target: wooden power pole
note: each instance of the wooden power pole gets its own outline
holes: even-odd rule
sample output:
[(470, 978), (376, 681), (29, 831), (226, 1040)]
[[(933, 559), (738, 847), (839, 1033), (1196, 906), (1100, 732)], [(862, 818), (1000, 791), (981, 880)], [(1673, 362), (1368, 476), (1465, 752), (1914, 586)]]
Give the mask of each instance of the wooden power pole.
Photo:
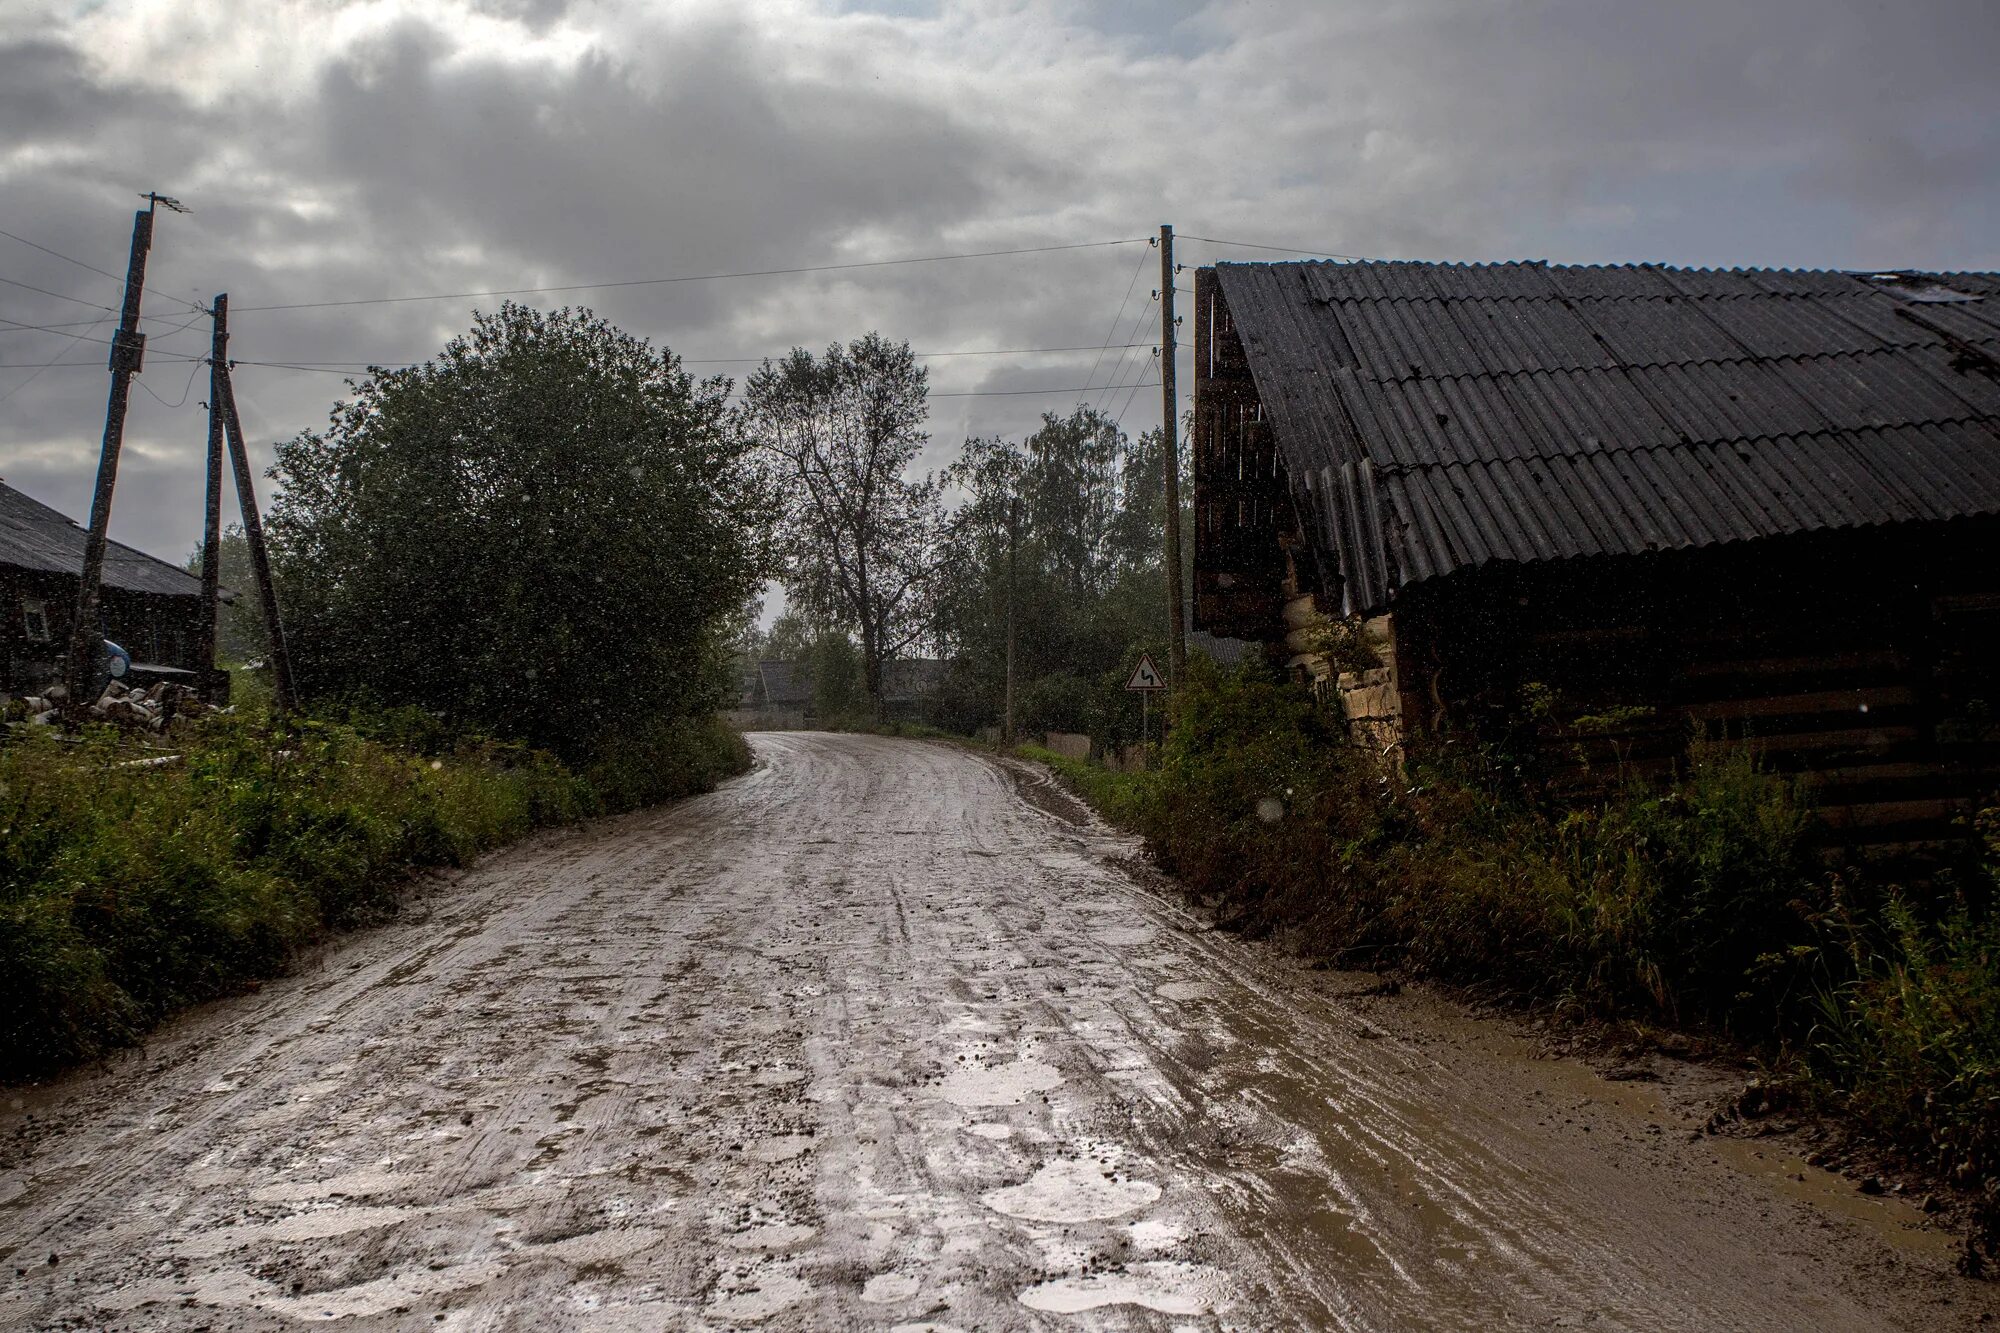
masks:
[(1020, 510), (1020, 501), (1018, 495), (1009, 497), (1006, 632), (1005, 693), (1003, 728), (1003, 743), (1013, 745), (1015, 738), (1015, 696), (1017, 601), (1016, 567)]
[(120, 322), (108, 353), (111, 381), (98, 471), (96, 478), (75, 615), (72, 623), (66, 676), (70, 710), (86, 708), (95, 701), (84, 697), (102, 651), (101, 612), (101, 584), (112, 504), (132, 376), (141, 370), (145, 338), (138, 328), (145, 273), (157, 196), (149, 196), (149, 207), (135, 213)]
[(215, 363), (212, 369), (212, 391), (222, 408), (224, 430), (229, 450), (245, 536), (266, 625), (268, 661), (272, 672), (274, 708), (281, 716), (293, 710), (296, 700), (286, 644), (253, 485), (253, 477), (243, 437), (224, 350), (227, 344), (226, 297), (219, 297), (216, 308), (216, 330), (213, 341)]
[(1181, 563), (1180, 515), (1177, 427), (1175, 272), (1172, 225), (1160, 226), (1162, 338), (1161, 345), (1161, 371), (1163, 395), (1163, 433), (1165, 492), (1165, 555), (1170, 634), (1168, 684), (1176, 690), (1185, 675), (1186, 660)]
[(227, 323), (227, 294), (216, 295), (212, 307), (211, 376), (208, 399), (208, 434), (198, 655), (201, 666), (200, 686), (204, 698), (212, 703), (219, 700), (216, 663), (220, 581), (220, 519), (225, 420), (222, 404), (223, 377), (226, 372)]

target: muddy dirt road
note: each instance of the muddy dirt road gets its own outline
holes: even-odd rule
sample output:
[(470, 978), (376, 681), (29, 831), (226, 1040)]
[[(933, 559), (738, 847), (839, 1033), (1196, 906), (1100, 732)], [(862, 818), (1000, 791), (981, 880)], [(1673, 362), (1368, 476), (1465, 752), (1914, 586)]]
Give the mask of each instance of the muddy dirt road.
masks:
[(1361, 999), (1358, 979), (1302, 970), (1274, 950), (1213, 932), (1119, 868), (1131, 846), (1049, 800), (1023, 799), (1023, 773), (950, 747), (861, 736), (757, 736), (760, 769), (709, 797), (537, 841), (419, 895), (404, 918), (344, 941), (301, 975), (188, 1017), (112, 1068), (28, 1094), (0, 1120), (9, 1156), (0, 1180), (1, 1324), (49, 1328), (268, 1328), (336, 1318), (353, 1327), (472, 1329), (1848, 1329), (1961, 1327), (1989, 1308), (1991, 1290), (1948, 1276), (1945, 1237), (1916, 1230), (1917, 1211), (1745, 1146), (1690, 1141), (1681, 1109), (1656, 1085), (1608, 1082), (1431, 998)]

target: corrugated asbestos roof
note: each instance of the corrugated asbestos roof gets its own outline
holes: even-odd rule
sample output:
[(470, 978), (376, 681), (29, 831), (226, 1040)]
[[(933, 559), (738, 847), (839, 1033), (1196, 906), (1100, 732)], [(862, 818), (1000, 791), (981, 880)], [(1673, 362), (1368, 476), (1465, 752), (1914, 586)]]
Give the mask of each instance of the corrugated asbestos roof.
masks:
[(2000, 273), (1857, 275), (1811, 271), (1319, 262), (1217, 265), (1218, 280), (1324, 563), (1340, 574), (1351, 611), (1379, 610), (1401, 586), (1484, 564), (1685, 548), (1814, 530), (2000, 513)]
[[(0, 563), (41, 572), (80, 576), (87, 533), (63, 514), (0, 482)], [(192, 574), (114, 540), (107, 543), (103, 577), (104, 586), (157, 595), (200, 596), (200, 580)]]

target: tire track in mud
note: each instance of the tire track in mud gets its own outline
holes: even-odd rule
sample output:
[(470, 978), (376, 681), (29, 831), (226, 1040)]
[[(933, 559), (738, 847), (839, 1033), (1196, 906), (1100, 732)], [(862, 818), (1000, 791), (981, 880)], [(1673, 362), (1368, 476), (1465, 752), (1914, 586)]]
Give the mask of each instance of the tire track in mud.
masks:
[(307, 973), (190, 1016), (114, 1067), (35, 1092), (0, 1125), (25, 1147), (0, 1175), (0, 1252), (11, 1267), (0, 1324), (53, 1328), (263, 1329), (334, 1319), (356, 1328), (531, 1329), (1482, 1329), (1500, 1327), (1859, 1329), (1931, 1326), (1988, 1298), (1935, 1273), (1943, 1260), (1902, 1240), (1891, 1202), (1871, 1229), (1808, 1214), (1646, 1119), (1662, 1113), (1590, 1098), (1585, 1077), (1435, 1007), (1344, 1002), (1272, 951), (1215, 933), (1123, 868), (1133, 847), (1039, 785), (1023, 801), (1021, 768), (946, 746), (850, 736), (759, 735), (759, 769), (707, 797), (532, 842), (420, 897), (406, 919), (338, 943)]

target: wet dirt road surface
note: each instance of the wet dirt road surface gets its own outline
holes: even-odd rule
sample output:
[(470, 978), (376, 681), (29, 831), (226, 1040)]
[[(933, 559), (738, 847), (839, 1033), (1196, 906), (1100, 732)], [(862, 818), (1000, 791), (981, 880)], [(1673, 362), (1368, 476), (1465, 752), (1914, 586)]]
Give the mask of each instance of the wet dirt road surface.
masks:
[(0, 1176), (1, 1324), (54, 1328), (262, 1329), (332, 1319), (357, 1328), (522, 1329), (1846, 1329), (1963, 1327), (1988, 1308), (1989, 1290), (1948, 1275), (1947, 1247), (1902, 1200), (1849, 1201), (1851, 1184), (1719, 1156), (1645, 1086), (1607, 1083), (1435, 998), (1361, 999), (1361, 979), (1307, 971), (1274, 949), (1210, 930), (1129, 865), (1133, 847), (1037, 786), (1033, 771), (944, 745), (856, 736), (763, 734), (757, 770), (704, 798), (539, 839), (416, 895), (400, 919), (341, 941), (297, 976), (190, 1015), (111, 1067), (23, 1094), (3, 1118), (8, 1167)]

